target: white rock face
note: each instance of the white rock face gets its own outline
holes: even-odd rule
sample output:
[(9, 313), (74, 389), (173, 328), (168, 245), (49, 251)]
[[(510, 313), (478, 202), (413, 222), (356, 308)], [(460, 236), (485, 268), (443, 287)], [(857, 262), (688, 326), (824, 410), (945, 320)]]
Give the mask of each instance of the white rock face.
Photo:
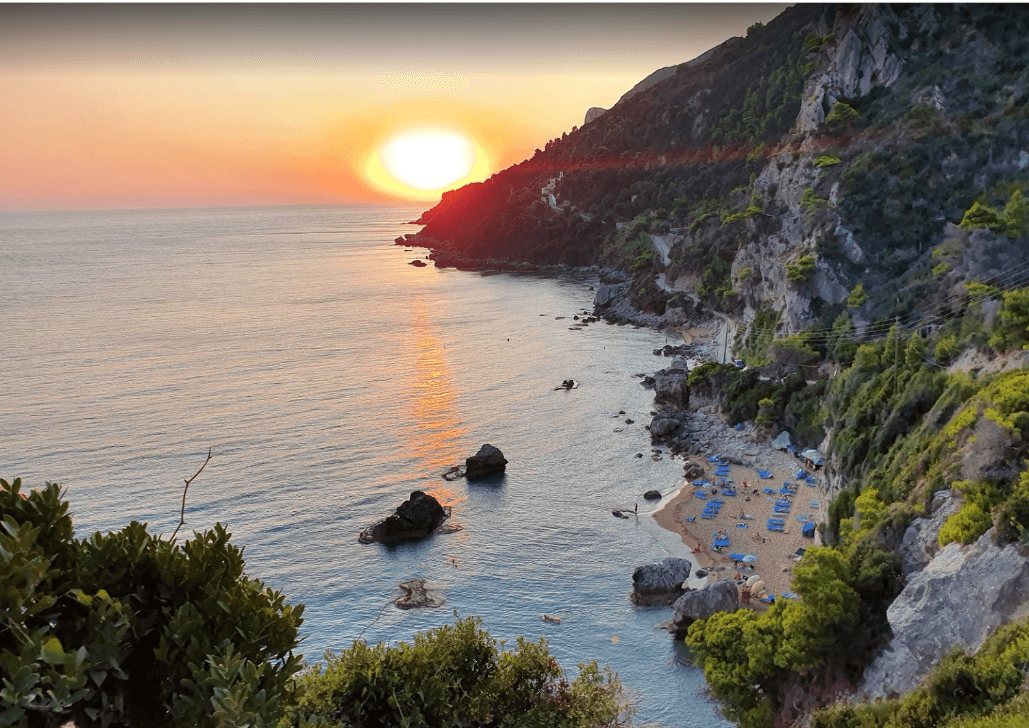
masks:
[(992, 542), (996, 532), (992, 529), (975, 543), (967, 546), (951, 543), (941, 550), (923, 570), (911, 576), (907, 585), (886, 612), (894, 636), (888, 647), (866, 670), (859, 699), (873, 699), (906, 692), (914, 688), (939, 660), (956, 646), (973, 652), (1000, 627), (1019, 617), (1029, 599), (1029, 559), (1014, 544), (1001, 548)]
[[(888, 6), (874, 5), (863, 8), (854, 21), (838, 31), (835, 48), (823, 73), (809, 80), (803, 95), (802, 105), (796, 121), (797, 128), (802, 132), (814, 132), (824, 121), (826, 113), (840, 97), (866, 96), (877, 84), (888, 87), (900, 76), (902, 63), (896, 55), (889, 52), (890, 32), (885, 21), (895, 25), (897, 17)], [(902, 37), (907, 31), (900, 25), (898, 32)]]
[(924, 568), (939, 550), (938, 538), (940, 529), (949, 517), (959, 511), (963, 503), (963, 499), (953, 497), (949, 491), (940, 491), (934, 497), (932, 503), (932, 513), (930, 518), (918, 518), (906, 530), (902, 540), (901, 553), (905, 566), (905, 573), (910, 574)]

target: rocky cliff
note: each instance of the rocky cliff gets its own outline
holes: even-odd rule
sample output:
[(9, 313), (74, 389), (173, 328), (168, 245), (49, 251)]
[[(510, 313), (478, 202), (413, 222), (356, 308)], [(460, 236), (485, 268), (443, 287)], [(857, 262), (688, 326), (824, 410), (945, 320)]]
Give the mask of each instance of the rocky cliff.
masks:
[(1029, 550), (1013, 545), (997, 546), (995, 531), (990, 531), (973, 544), (966, 546), (956, 543), (948, 544), (919, 572), (910, 577), (906, 586), (886, 612), (894, 636), (884, 651), (866, 671), (859, 699), (874, 699), (906, 693), (915, 687), (946, 654), (957, 648), (973, 653), (1000, 627), (1029, 614)]
[(975, 649), (999, 626), (1019, 617), (1029, 593), (1028, 554), (1016, 543), (1029, 539), (1029, 478), (1024, 474), (1029, 445), (1029, 390), (1022, 347), (1029, 344), (1029, 84), (1029, 11), (1022, 6), (886, 5), (801, 5), (692, 61), (653, 73), (609, 110), (592, 110), (584, 126), (546, 144), (530, 159), (480, 183), (449, 193), (420, 219), (424, 230), (399, 242), (429, 246), (437, 265), (502, 268), (531, 264), (598, 265), (603, 270), (595, 301), (598, 313), (615, 320), (674, 327), (716, 314), (734, 336), (725, 348), (748, 369), (714, 365), (685, 386), (686, 373), (674, 365), (651, 379), (660, 399), (650, 432), (675, 449), (696, 445), (698, 427), (685, 407), (692, 386), (733, 425), (770, 436), (782, 429), (830, 456), (820, 479), (823, 507), (820, 538), (848, 564), (841, 581), (858, 596), (854, 615), (834, 626), (833, 640), (794, 676), (771, 669), (761, 699), (788, 716), (787, 693), (862, 685), (862, 695), (875, 697), (906, 691), (952, 648)]

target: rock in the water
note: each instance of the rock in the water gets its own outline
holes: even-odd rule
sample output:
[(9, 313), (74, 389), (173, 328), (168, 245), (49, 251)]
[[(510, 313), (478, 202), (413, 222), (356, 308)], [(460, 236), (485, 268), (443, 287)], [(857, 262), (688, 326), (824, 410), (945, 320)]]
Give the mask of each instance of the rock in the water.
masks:
[(421, 491), (414, 491), (409, 498), (396, 509), (396, 513), (390, 516), (380, 523), (370, 527), (360, 534), (359, 539), (360, 543), (371, 543), (376, 542), (393, 543), (425, 537), (433, 532), (450, 514), (449, 508), (445, 508), (434, 498)]
[(685, 636), (690, 624), (699, 619), (705, 619), (718, 612), (735, 612), (739, 606), (739, 593), (736, 584), (730, 580), (718, 580), (699, 590), (688, 590), (674, 602), (672, 619), (668, 625), (670, 631), (678, 637)]
[(656, 490), (649, 490), (643, 494), (643, 498), (647, 500), (659, 500), (662, 496), (660, 492)]
[(394, 602), (399, 609), (406, 609), (436, 607), (443, 605), (446, 600), (442, 597), (433, 595), (428, 592), (425, 579), (417, 578), (402, 582), (399, 586), (405, 593)]
[(427, 264), (423, 261), (419, 259), (415, 259), (415, 260), (410, 261), (409, 265), (411, 265), (417, 267), (426, 267)]
[(470, 480), (487, 476), (504, 471), (508, 462), (499, 449), (489, 444), (484, 444), (475, 455), (466, 459), (466, 478)]
[(973, 652), (998, 628), (1017, 617), (1029, 598), (1029, 562), (1016, 545), (1000, 547), (993, 543), (996, 529), (992, 529), (968, 547), (952, 542), (938, 552), (924, 569), (910, 576), (906, 587), (886, 611), (893, 637), (885, 651), (867, 668), (859, 695), (869, 699), (904, 693), (914, 688), (941, 658), (957, 646)]
[(682, 584), (689, 578), (691, 563), (685, 559), (669, 557), (658, 563), (637, 567), (633, 573), (633, 590), (632, 597), (634, 602), (641, 605), (668, 605), (675, 601), (683, 592)]

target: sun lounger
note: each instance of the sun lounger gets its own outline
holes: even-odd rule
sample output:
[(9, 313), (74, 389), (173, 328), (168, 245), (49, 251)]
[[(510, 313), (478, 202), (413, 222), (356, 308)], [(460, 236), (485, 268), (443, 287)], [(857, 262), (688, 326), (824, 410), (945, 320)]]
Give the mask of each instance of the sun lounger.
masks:
[(772, 472), (770, 471), (759, 469), (755, 469), (760, 478), (764, 479), (768, 479), (772, 478)]
[(792, 600), (796, 599), (797, 595), (791, 592), (781, 592), (780, 596), (787, 599)]
[(809, 502), (809, 506), (815, 508), (819, 507), (819, 502), (816, 500), (810, 500)]
[(778, 493), (772, 488), (767, 488), (767, 487), (763, 489), (764, 493), (772, 495), (776, 495)]
[(686, 517), (685, 520), (687, 522), (695, 522), (696, 518), (695, 516), (693, 517)]
[(712, 484), (708, 481), (704, 480), (696, 480), (692, 482), (692, 485), (697, 486), (709, 486)]
[(766, 520), (769, 524), (778, 525), (784, 525), (786, 520), (778, 518), (770, 517)]
[(737, 522), (736, 527), (740, 529), (746, 529), (748, 528), (748, 524), (744, 523), (738, 523)]
[(715, 463), (720, 461), (720, 458), (716, 456), (708, 456), (706, 461), (710, 462)]
[(798, 479), (802, 479), (806, 477), (806, 473), (803, 469), (799, 469), (796, 473), (795, 478)]
[(777, 507), (773, 509), (773, 512), (777, 514), (789, 514), (790, 510), (788, 507), (784, 508), (785, 507)]
[(734, 561), (742, 561), (746, 555), (734, 552), (727, 555)]
[(759, 596), (758, 599), (763, 602), (769, 604), (773, 604), (775, 601), (775, 595), (770, 593), (768, 594)]
[(777, 532), (784, 532), (784, 526), (772, 524), (767, 524), (767, 530)]
[(695, 492), (694, 495), (698, 498), (702, 499), (706, 499), (708, 495), (704, 492)]

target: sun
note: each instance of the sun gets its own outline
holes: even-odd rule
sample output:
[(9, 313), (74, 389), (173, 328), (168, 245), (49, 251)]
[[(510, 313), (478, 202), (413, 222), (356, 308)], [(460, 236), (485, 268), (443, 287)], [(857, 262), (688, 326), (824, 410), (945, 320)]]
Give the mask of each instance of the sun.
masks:
[(488, 159), (480, 146), (468, 135), (456, 129), (439, 126), (417, 126), (397, 130), (383, 139), (369, 154), (365, 163), (365, 176), (378, 188), (393, 195), (421, 200), (436, 198), (444, 191), (469, 183), (485, 179), (490, 171)]
[(380, 147), (379, 154), (383, 167), (393, 178), (416, 190), (439, 190), (468, 175), (474, 165), (475, 153), (470, 141), (452, 132), (427, 130), (406, 132), (392, 138)]

